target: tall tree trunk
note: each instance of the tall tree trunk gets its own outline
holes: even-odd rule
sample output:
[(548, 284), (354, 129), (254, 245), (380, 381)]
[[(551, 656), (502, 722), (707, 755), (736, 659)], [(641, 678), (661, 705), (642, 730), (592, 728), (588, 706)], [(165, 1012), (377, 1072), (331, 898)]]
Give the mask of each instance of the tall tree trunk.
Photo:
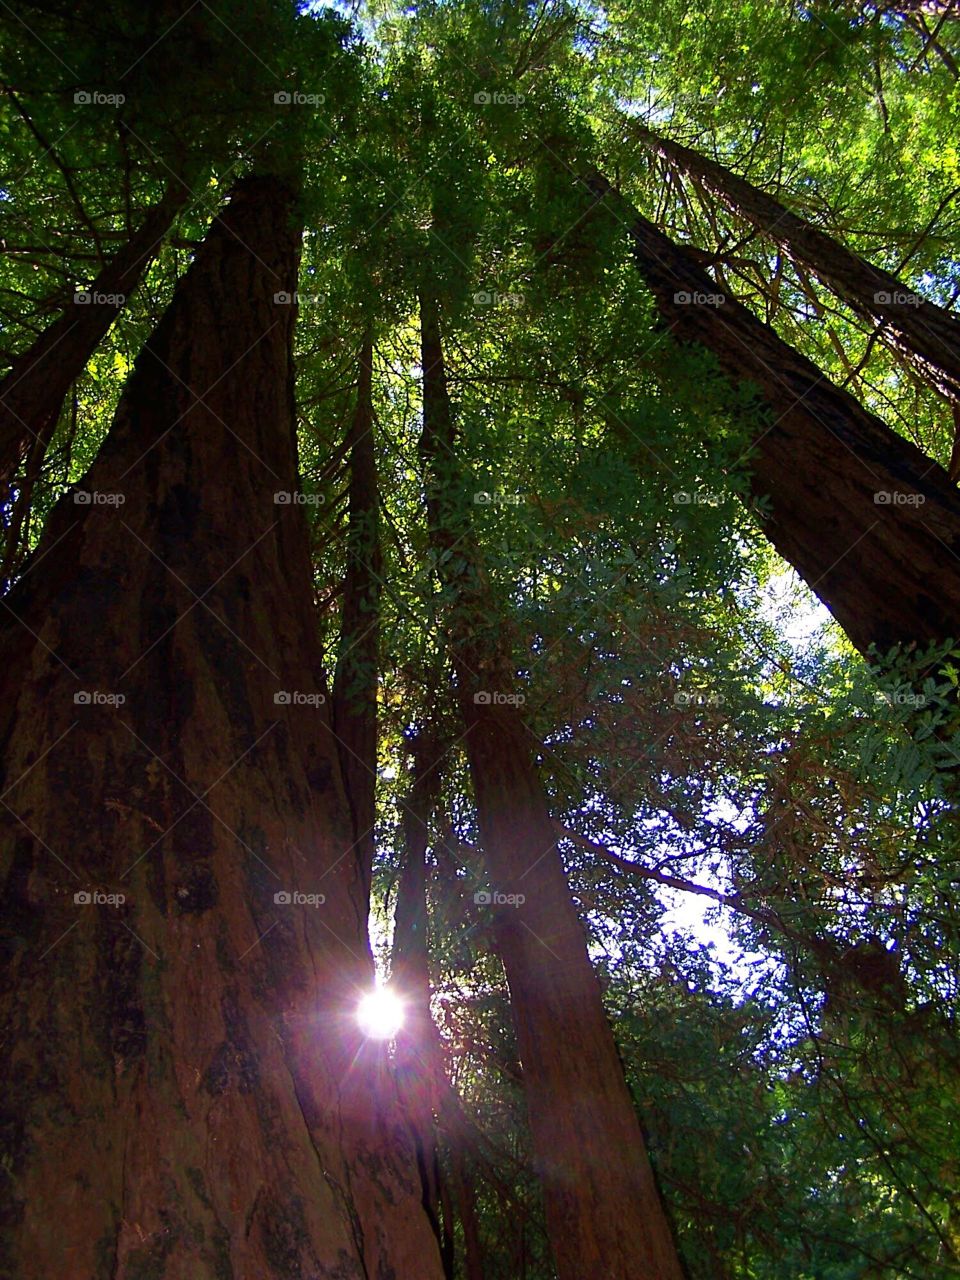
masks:
[(288, 190), (276, 178), (245, 179), (203, 245), (127, 384), (109, 437), (83, 483), (94, 500), (79, 507), (66, 495), (4, 611), (0, 642), (5, 980), (1, 995), (4, 1159), (1, 1272), (25, 1280), (58, 1276), (100, 1280), (215, 1280), (324, 1275), (440, 1280), (441, 1270), (396, 1103), (355, 1025), (355, 1000), (372, 982), (372, 960), (351, 899), (354, 875), (345, 857), (353, 838), (322, 688), (306, 526), (299, 506), (275, 506), (274, 492), (296, 488), (292, 355), (293, 307), (274, 305), (274, 293), (295, 290), (300, 239)]
[[(483, 1280), (484, 1269), (473, 1185), (466, 1169), (466, 1149), (469, 1129), (458, 1096), (446, 1077), (440, 1036), (431, 1012), (426, 867), (428, 824), (438, 800), (441, 780), (440, 761), (448, 748), (428, 729), (421, 729), (413, 739), (413, 781), (404, 808), (404, 861), (398, 891), (395, 915), (391, 981), (405, 1003), (408, 1014), (397, 1038), (395, 1063), (401, 1097), (417, 1140), (425, 1204), (437, 1226), (445, 1268), (451, 1277), (454, 1273), (454, 1200), (463, 1235), (465, 1280)], [(447, 1180), (441, 1155), (441, 1137), (450, 1175)]]
[(141, 226), (102, 269), (86, 293), (87, 303), (75, 302), (20, 355), (0, 383), (0, 488), (4, 493), (26, 451), (42, 459), (58, 421), (63, 402), (72, 383), (79, 377), (127, 299), (132, 294), (156, 255), (164, 237), (189, 196), (189, 187), (178, 179), (170, 184), (160, 202), (148, 211)]
[(534, 762), (532, 740), (516, 705), (498, 700), (514, 690), (509, 657), (477, 632), (482, 618), (489, 638), (491, 609), (467, 515), (458, 504), (457, 459), (436, 302), (427, 295), (421, 301), (421, 320), (424, 415), (422, 450), (428, 481), (428, 509), (434, 546), (454, 602), (450, 622), (452, 653), (481, 836), (493, 893), (504, 896), (495, 907), (500, 950), (511, 993), (534, 1151), (543, 1188), (548, 1230), (560, 1280), (602, 1276), (607, 1280), (679, 1280), (681, 1269), (653, 1175), (557, 846), (545, 795)]
[(594, 172), (583, 179), (591, 192), (630, 232), (636, 262), (653, 294), (664, 322), (678, 339), (699, 343), (713, 353), (728, 378), (755, 383), (771, 412), (771, 422), (753, 439), (750, 460), (753, 492), (770, 500), (770, 517), (764, 528), (776, 548), (829, 608), (856, 647), (865, 654), (873, 642), (883, 651), (898, 643), (942, 641), (957, 636), (960, 613), (960, 494), (939, 465), (880, 421), (743, 306), (731, 298), (706, 306), (686, 301), (718, 294), (717, 286), (688, 253), (637, 212), (602, 175)]
[(338, 741), (341, 767), (354, 827), (353, 860), (358, 872), (360, 909), (366, 921), (374, 854), (378, 728), (377, 705), (379, 666), (379, 621), (382, 563), (378, 514), (379, 491), (372, 394), (373, 332), (368, 328), (362, 341), (359, 359), (356, 407), (350, 429), (347, 559), (341, 619), (341, 639), (333, 693), (333, 722)]
[(960, 317), (934, 303), (920, 299), (896, 277), (859, 257), (825, 232), (788, 210), (783, 204), (717, 162), (660, 135), (640, 124), (632, 126), (646, 147), (703, 184), (734, 213), (780, 245), (796, 262), (803, 265), (869, 322), (887, 326), (900, 348), (918, 358), (932, 384), (948, 398), (960, 402)]
[(440, 1108), (439, 1039), (430, 1008), (431, 988), (427, 934), (426, 864), (429, 819), (438, 797), (440, 776), (435, 742), (431, 735), (421, 730), (412, 741), (413, 779), (403, 813), (404, 859), (397, 893), (391, 967), (391, 983), (405, 1003), (406, 1019), (396, 1038), (395, 1063), (400, 1096), (416, 1142), (425, 1205), (436, 1232), (448, 1278), (453, 1275), (453, 1247), (451, 1213), (440, 1166), (436, 1118)]

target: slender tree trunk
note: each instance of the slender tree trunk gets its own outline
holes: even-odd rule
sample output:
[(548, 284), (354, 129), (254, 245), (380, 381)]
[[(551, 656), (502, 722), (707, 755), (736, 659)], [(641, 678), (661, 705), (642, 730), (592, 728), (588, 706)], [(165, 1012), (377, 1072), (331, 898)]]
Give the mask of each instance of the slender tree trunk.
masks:
[(770, 517), (764, 528), (776, 548), (829, 608), (856, 647), (865, 654), (873, 642), (883, 651), (898, 643), (939, 641), (956, 637), (960, 628), (960, 494), (939, 465), (889, 428), (743, 306), (729, 297), (710, 306), (695, 301), (718, 293), (717, 286), (688, 254), (637, 212), (602, 175), (594, 173), (583, 179), (593, 194), (629, 230), (637, 264), (652, 291), (664, 322), (678, 339), (699, 343), (713, 353), (728, 378), (755, 383), (771, 412), (770, 423), (753, 439), (750, 460), (753, 492), (770, 500)]
[(560, 1280), (602, 1276), (607, 1280), (678, 1280), (682, 1273), (587, 949), (584, 933), (570, 894), (533, 753), (534, 744), (516, 706), (499, 702), (494, 695), (511, 693), (514, 682), (508, 656), (478, 634), (482, 618), (490, 635), (491, 603), (486, 596), (468, 518), (453, 496), (458, 492), (455, 442), (436, 304), (426, 296), (421, 302), (424, 421), (422, 449), (428, 480), (428, 508), (432, 534), (449, 590), (456, 596), (450, 622), (451, 644), (482, 841), (493, 894), (506, 895), (496, 911), (500, 950), (510, 988), (535, 1155), (543, 1188), (548, 1229)]
[(794, 260), (807, 268), (869, 322), (887, 326), (902, 349), (918, 358), (932, 384), (948, 398), (960, 402), (960, 317), (931, 302), (920, 299), (896, 277), (857, 256), (831, 236), (788, 210), (784, 205), (714, 160), (666, 138), (639, 124), (633, 127), (645, 146), (700, 182), (736, 214), (780, 245)]
[(462, 1143), (454, 1139), (450, 1149), (451, 1179), (464, 1240), (464, 1280), (485, 1280), (484, 1253), (481, 1242), (474, 1187), (468, 1172)]
[[(457, 1094), (448, 1081), (444, 1067), (441, 1040), (431, 1012), (426, 865), (429, 821), (438, 801), (441, 777), (439, 763), (446, 749), (429, 730), (419, 730), (413, 742), (413, 781), (404, 809), (404, 862), (397, 897), (391, 979), (407, 1006), (407, 1019), (397, 1038), (395, 1062), (402, 1099), (416, 1136), (421, 1165), (425, 1204), (439, 1227), (438, 1234), (447, 1275), (454, 1275), (454, 1200), (463, 1235), (465, 1280), (483, 1280), (484, 1270), (474, 1194), (465, 1159), (469, 1128)], [(447, 1180), (441, 1155), (441, 1140), (451, 1176)]]
[(0, 384), (0, 487), (9, 484), (21, 459), (28, 450), (42, 461), (70, 386), (79, 377), (130, 294), (134, 291), (157, 253), (163, 239), (191, 192), (182, 181), (173, 181), (158, 204), (148, 211), (141, 226), (103, 268), (84, 295), (87, 303), (75, 302), (51, 325), (14, 362)]
[(360, 908), (365, 922), (368, 911), (374, 852), (378, 728), (377, 705), (379, 665), (379, 619), (382, 565), (378, 516), (379, 491), (372, 396), (373, 332), (368, 328), (360, 348), (356, 407), (349, 435), (348, 549), (341, 621), (341, 640), (333, 693), (333, 722), (338, 741), (341, 766), (353, 822), (354, 842), (353, 858), (358, 871)]
[(352, 900), (351, 827), (322, 688), (307, 535), (301, 507), (275, 505), (274, 492), (297, 487), (292, 360), (293, 307), (274, 304), (274, 294), (295, 290), (299, 243), (290, 194), (276, 178), (245, 179), (203, 245), (126, 386), (110, 435), (83, 483), (90, 503), (62, 499), (2, 615), (0, 722), (5, 976), (0, 1001), (4, 1150), (1, 1273), (24, 1280), (184, 1280), (337, 1276), (440, 1280), (441, 1271), (396, 1102), (355, 1026), (355, 999), (373, 980), (369, 949)]
[(412, 786), (404, 805), (404, 860), (397, 894), (390, 982), (406, 1004), (405, 1023), (396, 1037), (395, 1064), (400, 1096), (414, 1135), (420, 1168), (424, 1204), (434, 1226), (448, 1278), (453, 1274), (453, 1245), (449, 1199), (442, 1184), (436, 1119), (440, 1105), (438, 1035), (430, 1008), (431, 987), (427, 933), (426, 859), (429, 818), (438, 798), (440, 777), (434, 741), (430, 735), (421, 730), (412, 743), (414, 762)]

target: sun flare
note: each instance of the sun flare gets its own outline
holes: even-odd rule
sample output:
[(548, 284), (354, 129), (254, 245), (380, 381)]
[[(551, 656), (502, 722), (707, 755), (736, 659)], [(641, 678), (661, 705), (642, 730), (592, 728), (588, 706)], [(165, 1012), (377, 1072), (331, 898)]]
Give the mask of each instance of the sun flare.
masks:
[(403, 1025), (404, 1011), (402, 1002), (394, 993), (380, 986), (360, 1000), (357, 1010), (357, 1020), (361, 1029), (367, 1037), (380, 1040), (392, 1039)]

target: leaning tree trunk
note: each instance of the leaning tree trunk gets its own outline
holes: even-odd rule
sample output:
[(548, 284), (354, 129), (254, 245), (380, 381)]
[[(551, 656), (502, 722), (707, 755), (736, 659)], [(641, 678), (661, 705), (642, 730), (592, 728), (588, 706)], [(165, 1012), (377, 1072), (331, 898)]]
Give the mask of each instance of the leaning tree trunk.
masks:
[(492, 637), (491, 611), (467, 514), (458, 505), (457, 460), (437, 309), (430, 297), (421, 300), (424, 417), (422, 451), (428, 479), (428, 510), (433, 541), (453, 604), (450, 622), (451, 644), (482, 843), (495, 901), (499, 946), (511, 994), (533, 1145), (543, 1190), (548, 1231), (560, 1280), (599, 1276), (609, 1280), (679, 1280), (682, 1272), (587, 949), (584, 933), (569, 891), (542, 785), (534, 761), (532, 740), (517, 706), (509, 701), (514, 683), (508, 656)]
[(916, 358), (934, 387), (951, 400), (960, 402), (960, 317), (931, 302), (919, 298), (896, 277), (861, 258), (825, 232), (788, 210), (784, 205), (717, 162), (660, 135), (641, 125), (632, 125), (645, 146), (699, 182), (733, 212), (780, 245), (793, 260), (809, 269), (865, 320), (887, 327), (899, 349)]
[(856, 647), (865, 654), (873, 643), (883, 652), (897, 643), (936, 642), (957, 637), (960, 629), (960, 494), (939, 465), (880, 421), (742, 305), (717, 293), (717, 286), (689, 254), (638, 213), (602, 175), (595, 172), (583, 178), (593, 197), (628, 229), (637, 263), (655, 298), (661, 316), (675, 337), (698, 343), (712, 352), (729, 379), (754, 383), (773, 416), (753, 440), (749, 462), (753, 492), (770, 500), (770, 517), (764, 527), (776, 548), (829, 608)]
[(0, 485), (4, 494), (22, 457), (28, 450), (41, 461), (54, 431), (68, 390), (84, 369), (129, 296), (141, 280), (175, 218), (190, 194), (189, 186), (179, 180), (170, 184), (160, 202), (148, 211), (141, 226), (102, 269), (88, 289), (17, 358), (0, 384)]
[(353, 836), (323, 697), (306, 528), (299, 505), (275, 505), (274, 493), (297, 487), (291, 349), (293, 307), (274, 305), (274, 294), (295, 290), (299, 239), (288, 191), (274, 178), (243, 181), (202, 247), (124, 390), (110, 435), (83, 483), (86, 503), (65, 496), (5, 610), (0, 640), (5, 984), (2, 991), (4, 1194), (0, 1272), (26, 1280), (58, 1276), (89, 1280), (215, 1280), (304, 1276), (440, 1278), (437, 1248), (420, 1204), (415, 1164), (396, 1106), (355, 1028), (354, 1002), (372, 980), (372, 959), (357, 914), (348, 852)]

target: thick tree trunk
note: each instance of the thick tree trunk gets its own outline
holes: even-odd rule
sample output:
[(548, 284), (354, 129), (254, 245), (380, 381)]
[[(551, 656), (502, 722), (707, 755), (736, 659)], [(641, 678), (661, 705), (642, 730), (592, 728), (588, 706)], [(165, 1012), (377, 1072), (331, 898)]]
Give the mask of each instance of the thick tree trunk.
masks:
[(451, 643), (481, 836), (495, 902), (500, 951), (510, 987), (534, 1150), (543, 1188), (548, 1229), (560, 1280), (599, 1276), (609, 1280), (680, 1280), (681, 1268), (653, 1175), (557, 846), (545, 796), (533, 759), (533, 743), (516, 706), (497, 699), (514, 691), (508, 657), (477, 642), (476, 621), (490, 616), (468, 518), (448, 495), (458, 492), (454, 435), (436, 305), (426, 297), (421, 303), (424, 422), (422, 450), (427, 474), (431, 531), (437, 552), (457, 551), (440, 565), (456, 598), (451, 617)]
[(333, 722), (338, 741), (341, 767), (354, 827), (353, 859), (357, 868), (366, 919), (374, 854), (378, 728), (377, 705), (379, 669), (379, 619), (382, 564), (378, 512), (379, 490), (374, 431), (372, 391), (373, 333), (368, 329), (361, 345), (358, 372), (357, 399), (349, 436), (348, 548), (341, 620), (341, 640), (333, 693)]
[(70, 386), (80, 375), (129, 296), (133, 292), (156, 255), (164, 237), (191, 192), (182, 181), (174, 181), (159, 203), (148, 211), (140, 228), (103, 268), (84, 295), (89, 299), (86, 303), (75, 302), (18, 357), (0, 384), (0, 485), (4, 493), (26, 451), (42, 460)]
[(769, 424), (754, 438), (749, 462), (754, 494), (770, 499), (770, 517), (764, 528), (776, 548), (829, 608), (856, 647), (865, 654), (873, 642), (883, 651), (898, 643), (942, 641), (960, 635), (960, 494), (939, 465), (880, 421), (743, 306), (730, 298), (710, 304), (701, 300), (718, 296), (717, 286), (688, 254), (637, 212), (603, 176), (594, 172), (583, 179), (592, 193), (629, 230), (637, 264), (653, 294), (664, 322), (678, 339), (695, 342), (711, 351), (730, 380), (755, 383), (772, 414)]
[(439, 1280), (441, 1269), (396, 1102), (354, 1024), (356, 998), (372, 981), (372, 963), (353, 897), (352, 832), (322, 688), (307, 538), (301, 507), (275, 505), (274, 492), (296, 488), (290, 306), (274, 305), (274, 293), (295, 290), (299, 240), (289, 194), (276, 179), (244, 181), (203, 245), (126, 387), (109, 437), (82, 485), (89, 503), (65, 497), (4, 611), (0, 711), (5, 978), (2, 996), (4, 1187), (0, 1272), (20, 1280), (210, 1280), (333, 1276)]
[(700, 182), (737, 215), (780, 245), (792, 259), (803, 265), (870, 323), (887, 326), (899, 347), (916, 357), (937, 389), (952, 400), (960, 402), (960, 317), (929, 301), (922, 300), (893, 275), (857, 256), (828, 234), (788, 210), (784, 205), (714, 160), (666, 138), (641, 125), (633, 125), (645, 146)]

